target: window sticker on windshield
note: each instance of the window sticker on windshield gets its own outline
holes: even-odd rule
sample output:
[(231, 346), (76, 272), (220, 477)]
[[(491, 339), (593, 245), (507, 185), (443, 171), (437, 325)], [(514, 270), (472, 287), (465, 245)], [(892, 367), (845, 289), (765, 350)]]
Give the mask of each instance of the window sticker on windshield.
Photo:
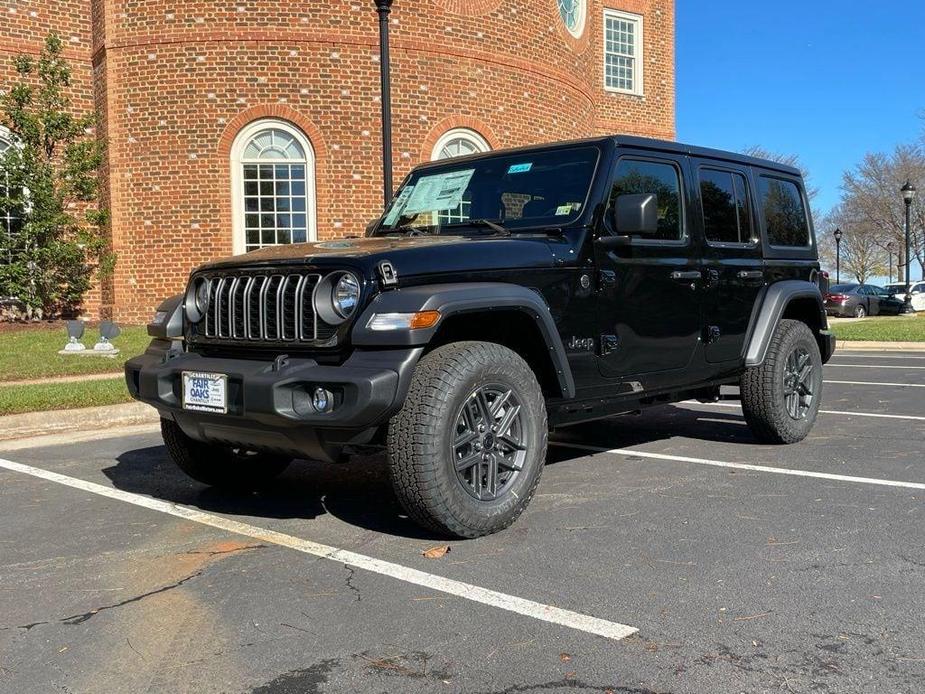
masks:
[(576, 203), (570, 203), (562, 205), (556, 208), (555, 216), (562, 216), (571, 214), (576, 207)]
[(532, 162), (526, 163), (511, 165), (508, 170), (507, 174), (513, 174), (524, 173), (529, 172), (532, 168), (533, 164)]
[(404, 210), (404, 215), (411, 215), (425, 212), (456, 209), (461, 203), (462, 199), (475, 172), (475, 168), (454, 172), (423, 177), (417, 181), (413, 193)]
[(386, 217), (383, 222), (384, 225), (391, 226), (395, 224), (402, 212), (415, 188), (415, 185), (408, 185), (403, 188), (393, 203)]

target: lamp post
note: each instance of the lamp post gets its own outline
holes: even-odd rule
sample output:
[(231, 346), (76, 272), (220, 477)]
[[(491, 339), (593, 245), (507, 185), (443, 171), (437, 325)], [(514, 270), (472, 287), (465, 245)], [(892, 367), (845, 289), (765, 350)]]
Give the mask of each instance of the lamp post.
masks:
[(389, 17), (393, 0), (374, 0), (379, 17), (380, 60), (382, 131), (383, 186), (385, 208), (390, 204), (393, 192), (392, 169), (392, 134), (391, 111), (390, 59), (389, 48)]
[(895, 245), (891, 240), (886, 247), (888, 252), (889, 272), (889, 282), (892, 283), (892, 270), (893, 252)]
[(842, 239), (843, 233), (840, 228), (836, 228), (833, 234), (836, 242), (836, 284), (840, 283), (840, 243)]
[(914, 310), (911, 303), (911, 260), (912, 256), (911, 247), (911, 206), (916, 194), (916, 188), (908, 179), (901, 189), (902, 196), (905, 206), (905, 291), (904, 305), (901, 310), (901, 314), (913, 314)]

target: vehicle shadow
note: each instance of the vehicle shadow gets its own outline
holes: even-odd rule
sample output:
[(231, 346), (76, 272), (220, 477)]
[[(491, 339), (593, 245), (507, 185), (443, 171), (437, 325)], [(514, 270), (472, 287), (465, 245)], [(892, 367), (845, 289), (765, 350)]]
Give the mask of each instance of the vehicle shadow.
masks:
[[(240, 517), (308, 520), (329, 514), (349, 524), (380, 533), (414, 539), (438, 539), (438, 535), (423, 529), (407, 518), (392, 491), (384, 454), (353, 456), (347, 463), (331, 464), (296, 460), (285, 473), (272, 483), (252, 492), (239, 492), (207, 487), (188, 478), (172, 463), (164, 446), (152, 446), (124, 452), (116, 458), (116, 464), (102, 470), (116, 488), (211, 512)], [(558, 429), (549, 440), (610, 449), (629, 447), (679, 437), (715, 442), (734, 442), (749, 444), (756, 442), (738, 412), (693, 410), (676, 407), (660, 407), (648, 411), (642, 416), (626, 416)], [(548, 450), (547, 466), (584, 457), (591, 452), (551, 445)]]
[(250, 493), (207, 487), (186, 477), (172, 462), (164, 446), (154, 446), (125, 452), (116, 458), (116, 464), (102, 471), (116, 488), (211, 512), (240, 517), (308, 520), (328, 514), (352, 525), (381, 533), (415, 539), (434, 538), (438, 535), (423, 529), (408, 519), (393, 493), (388, 476), (384, 455), (354, 456), (346, 463), (330, 464), (308, 461), (294, 461), (284, 474), (270, 484)]

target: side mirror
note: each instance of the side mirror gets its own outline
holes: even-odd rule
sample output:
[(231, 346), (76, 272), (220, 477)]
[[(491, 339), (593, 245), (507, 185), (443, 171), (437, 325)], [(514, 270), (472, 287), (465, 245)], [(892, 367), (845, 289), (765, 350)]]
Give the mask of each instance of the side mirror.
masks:
[(618, 235), (653, 235), (657, 233), (658, 229), (657, 196), (653, 194), (627, 194), (618, 196), (613, 211), (613, 222)]

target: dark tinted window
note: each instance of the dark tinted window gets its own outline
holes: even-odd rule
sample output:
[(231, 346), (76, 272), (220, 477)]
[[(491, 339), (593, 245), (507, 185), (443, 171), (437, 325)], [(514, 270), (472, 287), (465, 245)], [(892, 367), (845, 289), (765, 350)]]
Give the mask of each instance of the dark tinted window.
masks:
[(753, 238), (750, 212), (745, 178), (741, 174), (713, 169), (700, 169), (700, 185), (706, 238), (711, 242), (734, 243), (750, 243)]
[(759, 194), (769, 243), (774, 246), (804, 247), (809, 245), (810, 239), (808, 221), (800, 189), (794, 182), (762, 175), (759, 180)]
[(656, 234), (646, 236), (647, 239), (665, 240), (680, 240), (683, 236), (680, 173), (676, 166), (670, 163), (622, 159), (618, 165), (610, 202), (612, 208), (618, 196), (626, 194), (656, 194), (658, 203), (658, 230)]

